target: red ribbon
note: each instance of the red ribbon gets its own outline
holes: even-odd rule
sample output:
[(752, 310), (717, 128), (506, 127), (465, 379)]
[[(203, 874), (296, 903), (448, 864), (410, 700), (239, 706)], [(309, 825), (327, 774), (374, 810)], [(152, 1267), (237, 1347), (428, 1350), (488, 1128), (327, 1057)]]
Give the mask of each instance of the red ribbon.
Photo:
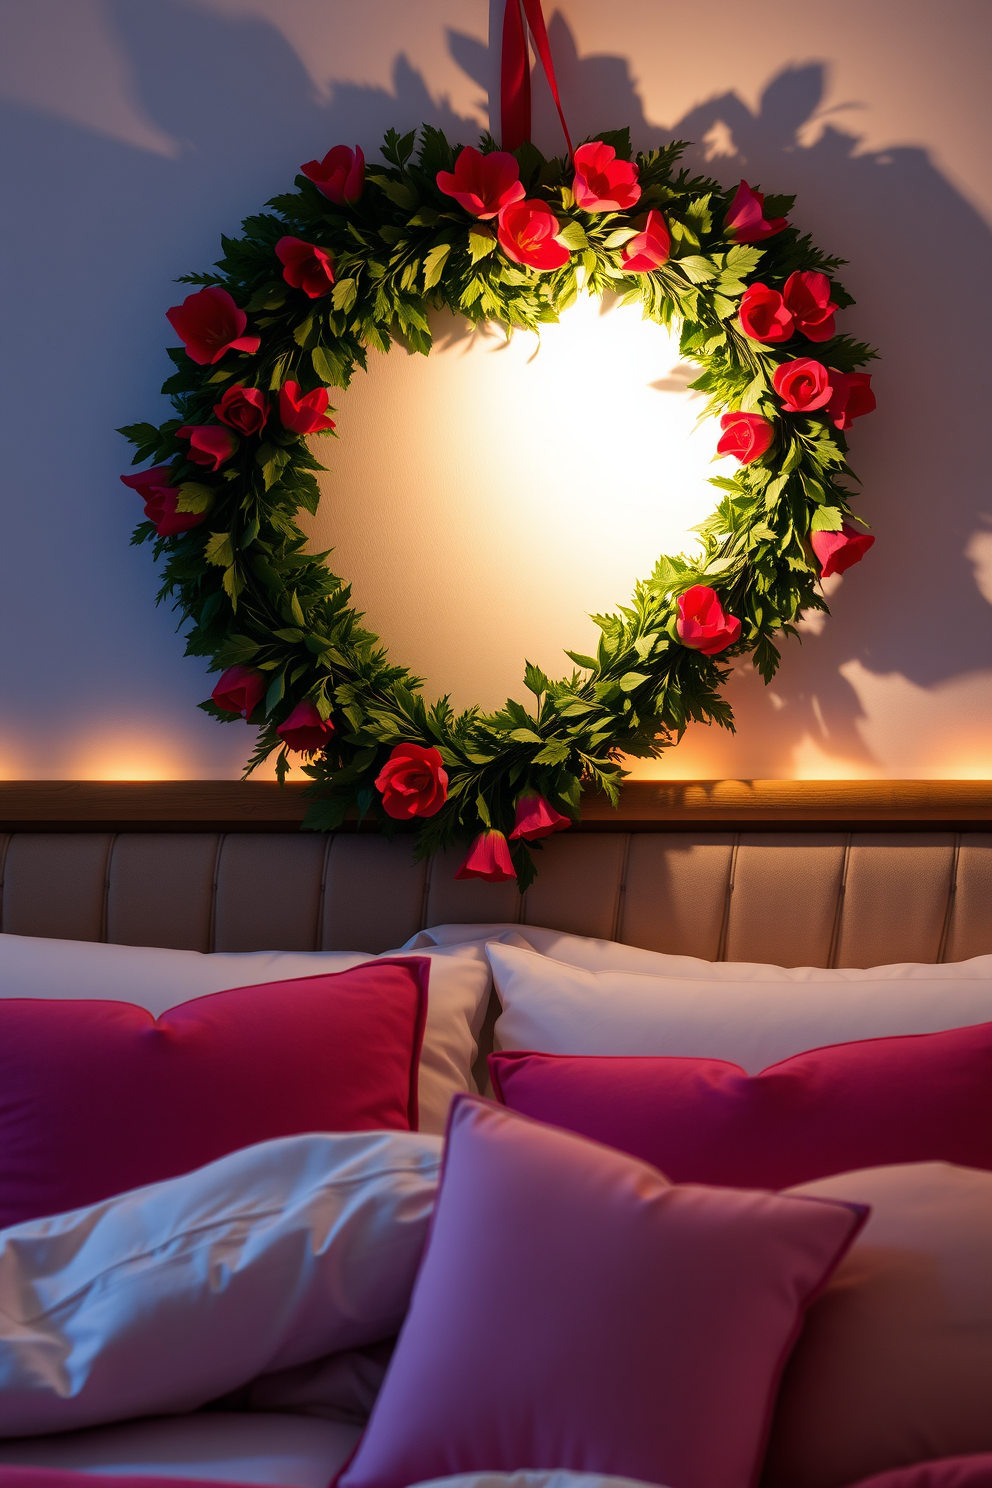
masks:
[(550, 87), (567, 143), (569, 154), (573, 153), (571, 140), (561, 104), (549, 42), (540, 0), (506, 0), (503, 25), (501, 64), (501, 113), (502, 149), (512, 152), (531, 136), (531, 106), (530, 69), (524, 15)]

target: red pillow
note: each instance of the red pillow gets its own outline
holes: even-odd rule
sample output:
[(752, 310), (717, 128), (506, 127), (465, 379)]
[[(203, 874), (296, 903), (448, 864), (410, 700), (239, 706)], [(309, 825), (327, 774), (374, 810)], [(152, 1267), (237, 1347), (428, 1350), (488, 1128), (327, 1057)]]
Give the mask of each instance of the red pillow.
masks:
[(259, 1141), (312, 1131), (411, 1130), (417, 1127), (417, 1073), (426, 1012), (430, 963), (426, 957), (368, 963), (343, 972), (227, 990), (183, 1003), (155, 1019), (145, 1009), (123, 1002), (0, 998), (0, 1227), (94, 1203), (121, 1192), (178, 1175)]
[(801, 1053), (750, 1076), (734, 1064), (717, 1060), (674, 1057), (565, 1056), (531, 1052), (504, 1052), (489, 1057), (496, 1098), (513, 1110), (604, 1143), (651, 1163), (675, 1182), (776, 1189), (863, 1167), (936, 1160), (992, 1169), (992, 1027), (991, 1023), (930, 1034), (891, 1037), (834, 1045)]

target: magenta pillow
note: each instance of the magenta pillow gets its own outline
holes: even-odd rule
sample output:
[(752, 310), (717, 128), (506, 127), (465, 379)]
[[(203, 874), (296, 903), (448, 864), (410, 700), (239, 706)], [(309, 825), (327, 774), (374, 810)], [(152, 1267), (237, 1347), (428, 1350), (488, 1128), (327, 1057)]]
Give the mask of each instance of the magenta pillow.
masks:
[(991, 1023), (931, 1034), (890, 1037), (834, 1045), (798, 1054), (751, 1076), (735, 1065), (721, 1060), (672, 1057), (563, 1056), (532, 1052), (507, 1052), (490, 1055), (491, 1080), (498, 1099), (511, 1109), (610, 1145), (657, 1166), (674, 1181), (778, 1189), (857, 1168), (941, 1159), (964, 1166), (992, 1169), (992, 1027)]
[(860, 1481), (854, 1488), (992, 1488), (992, 1453), (940, 1459), (882, 1473)]
[(343, 972), (239, 988), (197, 998), (166, 1011), (157, 1021), (145, 1009), (123, 1002), (0, 998), (0, 1227), (94, 1203), (112, 1195), (187, 1172), (232, 1151), (268, 1139), (314, 1131), (409, 1130), (417, 1127), (417, 1071), (426, 1012), (430, 961), (425, 957), (367, 963)]
[(681, 1488), (746, 1488), (757, 1472), (780, 1371), (800, 1328), (804, 1308), (829, 1276), (863, 1221), (864, 1208), (760, 1193), (672, 1186), (660, 1173), (620, 1153), (506, 1111), (476, 1096), (459, 1095), (451, 1107), (443, 1171), (432, 1226), (410, 1308), (365, 1433), (337, 1488), (394, 1488), (465, 1472), (559, 1469), (614, 1475)]

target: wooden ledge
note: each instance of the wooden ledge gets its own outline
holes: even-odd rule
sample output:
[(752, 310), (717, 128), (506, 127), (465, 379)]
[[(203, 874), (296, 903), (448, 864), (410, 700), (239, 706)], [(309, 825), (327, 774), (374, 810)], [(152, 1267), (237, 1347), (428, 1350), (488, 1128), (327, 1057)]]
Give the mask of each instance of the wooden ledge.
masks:
[[(992, 781), (737, 781), (637, 781), (625, 783), (618, 811), (599, 795), (584, 800), (580, 830), (602, 831), (619, 830), (882, 830), (992, 830)], [(284, 831), (298, 830), (306, 809), (303, 784), (223, 780), (150, 782), (0, 781), (0, 830)]]

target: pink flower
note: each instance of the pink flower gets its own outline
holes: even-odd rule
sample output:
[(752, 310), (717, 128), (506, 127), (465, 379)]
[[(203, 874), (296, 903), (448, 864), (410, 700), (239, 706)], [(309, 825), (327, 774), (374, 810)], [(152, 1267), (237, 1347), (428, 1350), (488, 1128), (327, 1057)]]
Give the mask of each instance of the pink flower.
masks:
[(841, 430), (849, 429), (854, 419), (874, 411), (877, 405), (875, 396), (870, 387), (871, 375), (857, 372), (847, 374), (831, 370), (829, 376), (832, 392), (826, 411), (836, 427)]
[(838, 307), (830, 299), (831, 284), (827, 276), (818, 272), (805, 271), (792, 273), (786, 282), (783, 291), (783, 302), (794, 319), (796, 328), (812, 342), (821, 342), (831, 339), (835, 333), (834, 313)]
[(433, 816), (440, 810), (447, 798), (448, 776), (439, 750), (433, 747), (424, 747), (411, 742), (396, 745), (375, 781), (376, 787), (381, 793), (383, 808), (389, 816), (399, 820)]
[(286, 429), (301, 435), (327, 431), (335, 428), (335, 421), (326, 415), (329, 399), (327, 388), (319, 387), (304, 395), (296, 381), (288, 380), (283, 385), (279, 394), (279, 410), (281, 422)]
[(565, 245), (557, 241), (560, 224), (552, 211), (542, 200), (526, 199), (506, 206), (500, 210), (498, 221), (498, 240), (505, 254), (514, 262), (540, 270), (551, 270), (559, 268), (569, 261), (570, 253)]
[(301, 173), (312, 181), (331, 202), (337, 205), (354, 204), (361, 197), (364, 186), (365, 162), (361, 148), (357, 146), (353, 152), (348, 146), (341, 145), (331, 148), (322, 161), (312, 160), (301, 166)]
[(137, 491), (145, 501), (144, 510), (145, 516), (155, 524), (158, 535), (164, 537), (177, 535), (200, 525), (206, 518), (206, 513), (178, 512), (177, 505), (179, 492), (171, 483), (172, 467), (162, 464), (139, 474), (121, 476), (122, 482), (128, 487)]
[(242, 665), (235, 665), (224, 671), (211, 694), (213, 701), (223, 710), (249, 720), (266, 692), (266, 678), (262, 673)]
[(217, 286), (208, 286), (186, 297), (181, 306), (172, 307), (167, 312), (167, 317), (186, 349), (188, 356), (199, 365), (213, 365), (230, 349), (252, 353), (258, 350), (260, 337), (243, 335), (248, 317), (237, 305), (227, 290)]
[(539, 839), (561, 830), (567, 829), (571, 824), (570, 820), (553, 808), (543, 795), (531, 788), (520, 793), (515, 802), (515, 825), (509, 836), (511, 840), (520, 839), (531, 841)]
[(694, 585), (679, 597), (677, 603), (678, 612), (677, 631), (683, 645), (710, 657), (721, 652), (738, 641), (741, 631), (741, 621), (735, 617), (725, 615), (716, 592), (708, 586)]
[(841, 573), (862, 559), (875, 540), (874, 535), (861, 532), (844, 523), (840, 531), (815, 531), (810, 536), (810, 543), (821, 565), (821, 578), (825, 578), (834, 573)]
[(314, 703), (308, 699), (297, 704), (287, 718), (275, 731), (290, 750), (303, 753), (314, 753), (324, 748), (330, 735), (334, 732), (333, 723), (322, 719)]
[(742, 464), (749, 464), (766, 452), (774, 438), (774, 427), (770, 421), (758, 414), (737, 411), (724, 414), (721, 418), (721, 428), (725, 431), (718, 442), (717, 450), (720, 455), (733, 455)]
[(834, 391), (827, 368), (814, 359), (796, 359), (778, 366), (773, 377), (773, 386), (781, 399), (784, 411), (802, 413), (824, 408), (832, 398)]
[(487, 830), (482, 832), (474, 839), (462, 864), (454, 876), (457, 880), (479, 878), (491, 883), (502, 882), (517, 878), (506, 837), (501, 831)]
[(621, 253), (622, 268), (629, 273), (649, 272), (662, 266), (670, 257), (671, 238), (662, 215), (658, 210), (651, 210), (640, 224), (643, 229), (625, 244)]
[(579, 147), (574, 154), (575, 175), (572, 188), (577, 206), (588, 212), (602, 212), (628, 209), (636, 204), (642, 194), (638, 181), (638, 166), (633, 162), (616, 159), (616, 149), (600, 141), (593, 141)]
[(746, 181), (742, 179), (725, 218), (725, 226), (737, 243), (751, 243), (758, 242), (778, 233), (788, 226), (787, 218), (765, 219), (763, 213), (764, 193), (753, 191)]
[(465, 147), (460, 152), (455, 163), (455, 172), (439, 171), (436, 178), (439, 189), (456, 200), (468, 213), (482, 220), (494, 218), (503, 208), (521, 200), (525, 195), (525, 189), (519, 178), (519, 166), (514, 156), (506, 152), (494, 152), (484, 155), (472, 147)]
[(184, 426), (176, 431), (177, 437), (189, 440), (188, 457), (190, 461), (216, 471), (228, 460), (232, 457), (238, 447), (239, 441), (230, 428), (214, 425), (204, 426)]
[(214, 414), (223, 423), (247, 436), (258, 433), (267, 421), (269, 410), (268, 399), (262, 391), (256, 388), (247, 388), (242, 385), (236, 385), (227, 390), (213, 409)]
[(275, 244), (275, 252), (283, 266), (283, 278), (292, 287), (301, 289), (311, 298), (323, 297), (330, 292), (334, 284), (333, 257), (328, 251), (292, 236), (284, 236)]
[(741, 301), (739, 315), (741, 327), (747, 336), (760, 343), (773, 344), (790, 339), (794, 331), (794, 317), (785, 304), (781, 293), (763, 284), (754, 284), (747, 289)]

